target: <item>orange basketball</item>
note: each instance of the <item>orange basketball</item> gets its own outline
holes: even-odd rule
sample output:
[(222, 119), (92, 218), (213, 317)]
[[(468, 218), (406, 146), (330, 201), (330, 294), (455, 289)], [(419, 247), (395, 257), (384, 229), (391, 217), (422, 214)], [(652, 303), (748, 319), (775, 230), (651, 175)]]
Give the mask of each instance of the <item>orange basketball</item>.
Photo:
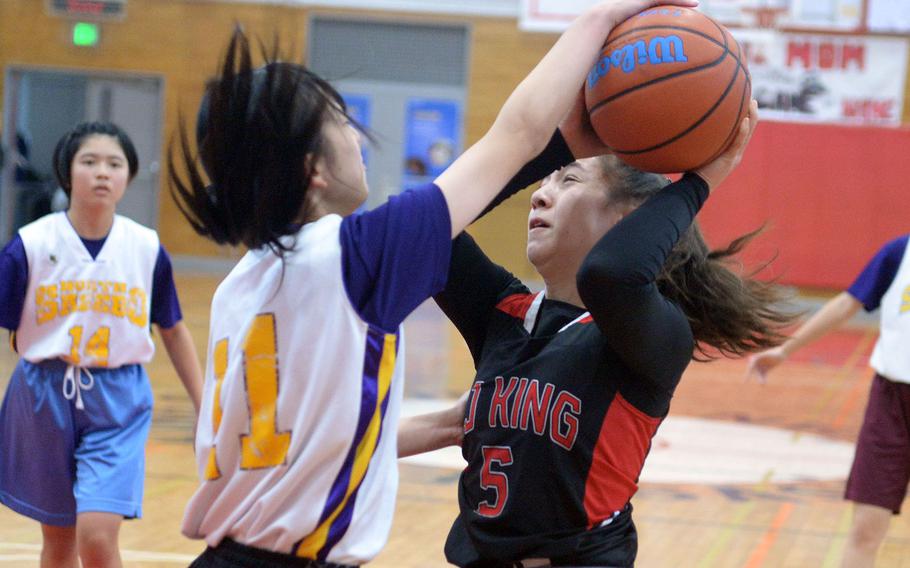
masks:
[(680, 7), (660, 6), (642, 12), (625, 21), (611, 31), (596, 64), (589, 74), (585, 87), (586, 103), (595, 132), (616, 155), (631, 165), (645, 171), (665, 173), (692, 170), (714, 159), (730, 145), (748, 111), (751, 95), (751, 82), (739, 44), (725, 28), (700, 12)]

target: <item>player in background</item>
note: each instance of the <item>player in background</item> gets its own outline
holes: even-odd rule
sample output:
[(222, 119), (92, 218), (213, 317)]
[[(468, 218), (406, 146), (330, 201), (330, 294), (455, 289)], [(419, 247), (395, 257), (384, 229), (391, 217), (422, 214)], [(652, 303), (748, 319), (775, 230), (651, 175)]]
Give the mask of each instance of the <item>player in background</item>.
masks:
[[(359, 565), (370, 561), (387, 541), (397, 488), (396, 434), (402, 390), (402, 321), (416, 307), (446, 284), (452, 238), (473, 220), (523, 164), (539, 153), (568, 109), (612, 26), (657, 2), (643, 0), (599, 2), (579, 17), (507, 100), (490, 129), (430, 185), (398, 195), (376, 210), (354, 214), (367, 197), (359, 134), (347, 117), (343, 100), (330, 85), (300, 65), (269, 60), (255, 69), (245, 35), (235, 32), (218, 76), (208, 82), (197, 130), (199, 169), (184, 135), (181, 172), (171, 175), (180, 206), (196, 231), (222, 244), (245, 245), (250, 249), (217, 290), (213, 299), (205, 385), (196, 450), (201, 485), (187, 507), (183, 530), (188, 537), (205, 539), (209, 546), (195, 566), (246, 566), (309, 560), (308, 566)], [(691, 7), (695, 2), (680, 0), (673, 3)]]
[(840, 327), (862, 309), (871, 312), (881, 307), (880, 332), (870, 362), (875, 372), (851, 470), (846, 486), (845, 498), (854, 502), (853, 521), (841, 565), (845, 568), (864, 568), (874, 566), (876, 554), (887, 533), (892, 515), (899, 514), (910, 480), (910, 346), (910, 255), (906, 254), (909, 235), (904, 235), (885, 244), (869, 262), (850, 287), (830, 300), (801, 326), (782, 345), (754, 356), (750, 360), (747, 375), (757, 375), (763, 383), (768, 373), (800, 349)]
[(157, 325), (168, 354), (198, 413), (203, 378), (189, 330), (183, 323), (169, 258), (154, 231), (116, 213), (116, 207), (138, 169), (138, 159), (133, 144), (125, 132), (110, 122), (81, 123), (58, 140), (53, 159), (56, 178), (71, 202), (66, 211), (47, 215), (21, 228), (0, 254), (0, 325), (14, 332), (12, 345), (21, 356), (7, 388), (0, 415), (0, 503), (41, 523), (43, 538), (41, 566), (51, 568), (100, 567), (119, 567), (118, 533), (123, 519), (141, 517), (145, 446), (151, 421), (153, 397), (144, 367), (154, 354), (150, 324)]

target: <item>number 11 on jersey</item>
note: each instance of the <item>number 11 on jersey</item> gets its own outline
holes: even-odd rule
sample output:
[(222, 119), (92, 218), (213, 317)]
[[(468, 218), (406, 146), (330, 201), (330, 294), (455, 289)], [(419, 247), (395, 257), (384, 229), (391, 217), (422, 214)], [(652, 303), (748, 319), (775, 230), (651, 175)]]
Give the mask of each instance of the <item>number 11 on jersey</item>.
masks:
[[(270, 313), (256, 315), (243, 342), (243, 369), (247, 407), (250, 415), (249, 434), (240, 435), (241, 451), (240, 469), (258, 469), (274, 467), (285, 463), (292, 432), (277, 432), (277, 406), (279, 382), (275, 315)], [(215, 343), (213, 358), (215, 383), (212, 419), (213, 432), (217, 434), (223, 415), (220, 401), (228, 366), (230, 345), (229, 338), (224, 338)], [(206, 473), (206, 480), (217, 479), (222, 475), (217, 463), (216, 448), (214, 444), (210, 451)]]

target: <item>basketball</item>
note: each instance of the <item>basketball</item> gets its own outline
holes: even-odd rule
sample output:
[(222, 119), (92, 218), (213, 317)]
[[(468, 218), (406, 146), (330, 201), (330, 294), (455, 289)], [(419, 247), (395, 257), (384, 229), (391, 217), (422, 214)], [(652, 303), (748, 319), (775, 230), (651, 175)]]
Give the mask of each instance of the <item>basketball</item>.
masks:
[(593, 127), (598, 136), (620, 159), (641, 170), (661, 173), (682, 172), (698, 168), (721, 154), (734, 139), (743, 118), (747, 115), (751, 96), (751, 82), (739, 44), (725, 28), (700, 12), (680, 7), (664, 6), (646, 10), (621, 23), (611, 31), (598, 59), (585, 82), (585, 101)]

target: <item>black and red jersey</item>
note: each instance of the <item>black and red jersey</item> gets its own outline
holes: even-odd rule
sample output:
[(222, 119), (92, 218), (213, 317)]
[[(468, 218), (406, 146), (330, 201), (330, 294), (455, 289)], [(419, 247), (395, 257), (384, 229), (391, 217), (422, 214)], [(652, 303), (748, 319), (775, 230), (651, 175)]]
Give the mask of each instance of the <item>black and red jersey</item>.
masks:
[(628, 508), (655, 432), (668, 411), (674, 389), (692, 356), (694, 341), (684, 313), (659, 293), (654, 281), (670, 249), (689, 224), (707, 195), (707, 187), (696, 177), (688, 176), (657, 194), (607, 234), (590, 253), (579, 275), (578, 286), (585, 308), (545, 298), (545, 292), (533, 293), (504, 269), (490, 261), (465, 233), (454, 241), (448, 286), (436, 300), (466, 339), (477, 371), (467, 405), (463, 454), (468, 463), (459, 481), (460, 514), (445, 545), (448, 560), (460, 566), (496, 566), (494, 562), (542, 557), (586, 565), (630, 565), (635, 556), (635, 534)]

